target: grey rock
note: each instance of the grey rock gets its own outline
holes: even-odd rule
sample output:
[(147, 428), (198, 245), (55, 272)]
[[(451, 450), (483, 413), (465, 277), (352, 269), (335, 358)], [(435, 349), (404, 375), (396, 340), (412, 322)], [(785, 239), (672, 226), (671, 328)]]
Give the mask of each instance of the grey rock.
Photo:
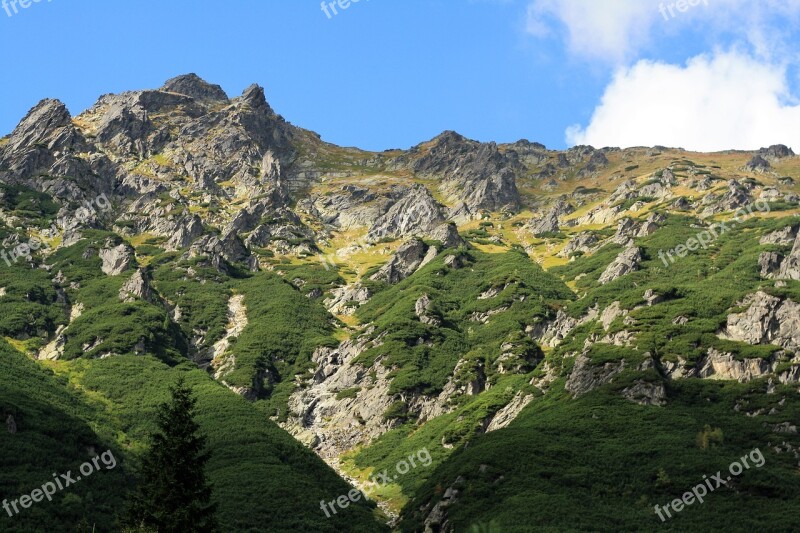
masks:
[(744, 342), (755, 345), (760, 344), (773, 344), (792, 350), (800, 349), (800, 305), (788, 299), (784, 300), (761, 291), (748, 296), (740, 305), (746, 307), (745, 311), (728, 315), (726, 330), (719, 335), (723, 338)]
[(762, 173), (770, 169), (771, 167), (770, 163), (761, 155), (756, 154), (745, 166), (745, 169), (749, 171), (754, 172)]
[(642, 405), (651, 406), (662, 406), (666, 405), (666, 389), (663, 382), (650, 382), (642, 380), (638, 380), (631, 386), (623, 389), (622, 394), (628, 400)]
[(619, 254), (615, 260), (608, 266), (599, 279), (599, 284), (606, 284), (613, 281), (638, 269), (640, 263), (642, 259), (642, 254), (640, 249), (635, 246), (631, 246)]
[(483, 209), (494, 211), (519, 209), (520, 197), (516, 185), (516, 175), (525, 169), (519, 161), (516, 152), (502, 153), (495, 143), (480, 143), (469, 140), (454, 132), (448, 130), (425, 145), (417, 146), (393, 162), (396, 167), (409, 167), (419, 175), (437, 177), (442, 180), (441, 189), (457, 201), (465, 204), (471, 212), (477, 212)]
[(436, 316), (433, 312), (433, 302), (427, 294), (423, 294), (415, 303), (415, 314), (423, 324), (426, 324), (434, 326), (439, 326), (441, 323), (441, 319)]
[(609, 362), (602, 365), (593, 365), (588, 357), (584, 355), (579, 355), (576, 359), (573, 368), (564, 388), (576, 398), (581, 396), (601, 386), (611, 382), (615, 376), (622, 372), (625, 368), (625, 361), (613, 362)]
[(132, 263), (134, 258), (132, 249), (128, 245), (123, 243), (117, 246), (104, 248), (99, 251), (99, 256), (102, 261), (101, 269), (106, 275), (113, 276), (119, 275), (128, 269)]
[(420, 185), (416, 185), (410, 189), (409, 193), (390, 208), (386, 214), (379, 218), (369, 230), (366, 238), (370, 242), (375, 242), (384, 239), (392, 239), (417, 235), (425, 235), (444, 222), (443, 211), (441, 207), (426, 188)]
[(428, 251), (428, 247), (421, 239), (412, 239), (401, 245), (389, 261), (377, 272), (370, 277), (370, 279), (394, 284), (405, 279), (421, 267)]
[(202, 79), (194, 73), (178, 76), (167, 81), (161, 90), (167, 92), (171, 92), (180, 94), (191, 97), (198, 100), (227, 101), (229, 97), (219, 85), (212, 85)]
[(767, 148), (763, 148), (759, 151), (759, 155), (761, 155), (766, 158), (774, 160), (778, 160), (786, 158), (796, 156), (792, 149), (782, 144), (777, 145), (773, 145)]
[(783, 258), (781, 254), (774, 252), (762, 252), (759, 257), (760, 276), (766, 278), (770, 277), (779, 271)]
[(121, 288), (119, 292), (119, 300), (126, 302), (132, 302), (138, 299), (146, 301), (154, 301), (154, 293), (150, 285), (146, 272), (142, 269), (138, 269), (132, 276)]
[(781, 264), (780, 270), (776, 277), (777, 279), (792, 280), (800, 280), (800, 233), (798, 233), (791, 251)]
[(790, 245), (794, 243), (798, 233), (798, 226), (787, 226), (783, 228), (772, 232), (763, 236), (759, 242), (763, 245), (769, 244), (780, 245)]

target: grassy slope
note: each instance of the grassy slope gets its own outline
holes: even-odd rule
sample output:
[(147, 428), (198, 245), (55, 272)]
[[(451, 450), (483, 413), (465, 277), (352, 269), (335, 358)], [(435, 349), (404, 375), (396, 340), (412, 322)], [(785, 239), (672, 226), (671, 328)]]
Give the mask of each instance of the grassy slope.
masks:
[(58, 375), (18, 353), (0, 340), (0, 354), (4, 369), (0, 400), (3, 413), (13, 413), (20, 431), (15, 435), (0, 432), (3, 453), (0, 474), (0, 495), (13, 499), (48, 482), (53, 472), (75, 471), (88, 457), (88, 446), (101, 452), (113, 448), (119, 464), (116, 470), (100, 473), (57, 495), (55, 504), (41, 503), (14, 519), (0, 515), (3, 530), (28, 531), (90, 530), (93, 524), (103, 531), (113, 530), (116, 517), (125, 513), (126, 492), (133, 486), (139, 453), (145, 448), (157, 406), (168, 399), (168, 388), (180, 374), (186, 375), (198, 398), (198, 418), (213, 455), (207, 471), (219, 509), (219, 519), (225, 531), (338, 531), (343, 530), (371, 532), (383, 529), (368, 505), (354, 505), (327, 520), (318, 503), (324, 499), (328, 501), (348, 492), (351, 488), (318, 458), (266, 418), (256, 408), (188, 364), (173, 368), (154, 358), (125, 356), (103, 360), (51, 363)]
[(110, 409), (125, 429), (130, 444), (137, 448), (152, 428), (156, 406), (168, 398), (168, 388), (180, 374), (184, 374), (198, 396), (198, 421), (209, 438), (209, 446), (213, 455), (208, 467), (208, 476), (214, 487), (214, 498), (219, 504), (219, 518), (226, 531), (339, 531), (346, 527), (353, 531), (380, 531), (380, 526), (373, 518), (373, 511), (365, 505), (353, 506), (328, 520), (320, 508), (320, 500), (330, 501), (351, 488), (317, 457), (269, 420), (254, 406), (209, 378), (205, 373), (186, 364), (172, 369), (155, 358), (123, 356), (104, 360), (76, 362), (73, 371), (81, 374), (79, 381), (83, 387), (98, 393), (111, 402)]
[[(110, 421), (102, 411), (88, 405), (74, 391), (70, 391), (66, 380), (41, 367), (0, 339), (0, 412), (3, 416), (0, 442), (0, 499), (14, 500), (52, 480), (52, 473), (76, 472), (82, 463), (90, 459), (89, 447), (101, 454), (110, 448), (118, 460), (117, 469), (95, 474), (55, 496), (53, 502), (38, 503), (14, 517), (8, 517), (5, 511), (0, 511), (0, 530), (24, 532), (90, 530), (93, 524), (103, 531), (111, 530), (124, 501), (127, 465), (120, 462), (122, 456), (109, 431), (94, 431)], [(12, 435), (6, 430), (5, 421), (8, 414), (14, 415), (18, 432)]]
[[(405, 512), (402, 531), (417, 531), (421, 523), (420, 506), (441, 500), (442, 491), (462, 476), (457, 503), (446, 510), (457, 532), (472, 526), (493, 524), (501, 531), (655, 531), (790, 531), (800, 520), (800, 478), (797, 473), (797, 460), (790, 454), (776, 454), (769, 446), (788, 438), (770, 433), (764, 426), (765, 418), (751, 418), (732, 410), (737, 398), (746, 397), (780, 411), (766, 420), (775, 423), (800, 417), (798, 394), (787, 386), (771, 397), (764, 396), (765, 383), (761, 381), (747, 385), (717, 382), (685, 381), (672, 384), (667, 408), (638, 406), (619, 397), (613, 384), (574, 401), (557, 394), (533, 403), (508, 428), (480, 437), (454, 455), (434, 473)], [(665, 505), (703, 481), (702, 476), (715, 474), (757, 446), (767, 459), (764, 467), (747, 470), (727, 487), (712, 493), (702, 505), (695, 504), (662, 525), (652, 506)], [(696, 439), (707, 424), (723, 431), (723, 441), (703, 450)], [(777, 405), (783, 396), (793, 398), (783, 408)]]
[[(566, 397), (557, 384), (554, 392), (533, 402), (509, 428), (476, 437), (449, 457), (428, 479), (404, 512), (403, 531), (421, 528), (420, 506), (440, 501), (443, 491), (463, 475), (458, 503), (447, 510), (457, 532), (473, 525), (494, 526), (500, 531), (563, 530), (651, 530), (657, 527), (676, 531), (743, 530), (788, 531), (800, 520), (798, 461), (790, 453), (776, 454), (771, 447), (784, 441), (799, 446), (797, 435), (773, 434), (767, 425), (800, 420), (800, 395), (795, 387), (779, 387), (775, 395), (765, 395), (766, 379), (747, 384), (693, 380), (668, 382), (669, 402), (666, 408), (640, 406), (623, 399), (618, 392), (636, 379), (661, 380), (654, 372), (625, 371), (611, 384), (576, 401)], [(798, 300), (799, 282), (788, 282), (786, 288), (776, 289), (773, 282), (759, 279), (757, 268), (758, 253), (768, 248), (757, 244), (762, 234), (797, 222), (792, 218), (750, 221), (719, 238), (709, 249), (693, 253), (666, 268), (656, 254), (671, 248), (697, 233), (686, 218), (671, 217), (665, 228), (638, 242), (647, 256), (641, 270), (602, 287), (596, 280), (620, 249), (614, 245), (552, 270), (566, 281), (574, 281), (581, 297), (565, 307), (576, 318), (598, 303), (601, 309), (618, 300), (640, 324), (630, 327), (617, 320), (609, 332), (631, 329), (639, 335), (631, 349), (597, 344), (588, 353), (596, 364), (624, 358), (636, 364), (648, 350), (663, 360), (684, 357), (691, 361), (713, 346), (743, 357), (764, 357), (776, 351), (775, 346), (754, 346), (720, 340), (716, 335), (729, 311), (742, 297), (759, 289)], [(712, 475), (757, 446), (767, 455), (766, 467), (746, 472), (728, 488), (713, 494), (703, 506), (696, 504), (662, 526), (652, 507), (668, 503), (702, 481), (702, 474)], [(570, 353), (580, 352), (590, 334), (606, 335), (601, 326), (591, 323), (579, 328), (548, 356), (567, 376), (571, 368)], [(696, 439), (706, 425), (721, 429), (725, 439), (708, 450), (698, 446)], [(668, 300), (652, 307), (638, 307), (647, 288), (668, 296)], [(760, 408), (776, 413), (752, 418), (744, 415)], [(683, 326), (672, 324), (676, 316), (686, 316), (690, 321)], [(390, 433), (383, 439), (404, 448)], [(734, 412), (737, 401), (747, 406)]]

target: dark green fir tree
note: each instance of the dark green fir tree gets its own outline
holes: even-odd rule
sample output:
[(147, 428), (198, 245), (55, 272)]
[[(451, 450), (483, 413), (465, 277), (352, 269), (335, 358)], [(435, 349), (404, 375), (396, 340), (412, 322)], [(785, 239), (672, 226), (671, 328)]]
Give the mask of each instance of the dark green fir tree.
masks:
[(171, 390), (172, 399), (160, 407), (157, 417), (158, 429), (152, 437), (150, 449), (143, 459), (140, 485), (130, 508), (130, 525), (137, 531), (156, 531), (160, 533), (201, 533), (217, 531), (217, 524), (215, 518), (216, 504), (211, 502), (212, 489), (205, 478), (205, 467), (211, 455), (205, 450), (206, 437), (199, 433), (199, 426), (194, 419), (196, 401), (189, 386), (182, 377)]

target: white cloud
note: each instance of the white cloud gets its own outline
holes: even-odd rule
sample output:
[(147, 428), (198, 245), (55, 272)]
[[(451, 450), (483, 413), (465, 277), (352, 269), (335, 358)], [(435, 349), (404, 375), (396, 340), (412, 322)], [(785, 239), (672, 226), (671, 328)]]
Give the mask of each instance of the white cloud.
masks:
[(745, 40), (755, 52), (766, 57), (775, 54), (776, 41), (780, 36), (775, 35), (775, 22), (797, 17), (800, 12), (800, 0), (684, 0), (687, 9), (682, 11), (677, 8), (678, 0), (533, 0), (527, 7), (527, 31), (537, 37), (562, 36), (572, 54), (618, 64), (634, 57), (644, 48), (653, 44), (657, 39), (676, 35), (681, 29), (696, 24), (701, 31), (711, 36), (724, 33)]
[(758, 60), (742, 52), (717, 53), (695, 57), (682, 66), (642, 60), (630, 68), (620, 68), (607, 88), (587, 127), (574, 126), (567, 131), (567, 141), (571, 144), (590, 144), (596, 146), (644, 146), (663, 145), (701, 151), (716, 151), (728, 149), (753, 149), (780, 142), (800, 149), (800, 106), (790, 98), (785, 67)]
[(566, 41), (571, 52), (579, 55), (596, 56), (613, 60), (623, 59), (632, 49), (641, 46), (647, 39), (648, 31), (653, 19), (658, 16), (657, 6), (658, 0), (536, 0), (528, 6), (527, 21), (527, 30), (537, 37), (549, 36), (561, 29), (566, 31)]

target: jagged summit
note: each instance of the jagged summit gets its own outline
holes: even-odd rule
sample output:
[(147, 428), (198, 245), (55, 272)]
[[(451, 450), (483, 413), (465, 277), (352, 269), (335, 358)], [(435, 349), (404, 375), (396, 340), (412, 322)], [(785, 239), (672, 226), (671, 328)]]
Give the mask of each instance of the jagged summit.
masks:
[(224, 90), (218, 85), (208, 83), (197, 75), (192, 73), (175, 77), (167, 81), (161, 89), (162, 91), (173, 92), (194, 98), (198, 100), (227, 101), (228, 97)]

